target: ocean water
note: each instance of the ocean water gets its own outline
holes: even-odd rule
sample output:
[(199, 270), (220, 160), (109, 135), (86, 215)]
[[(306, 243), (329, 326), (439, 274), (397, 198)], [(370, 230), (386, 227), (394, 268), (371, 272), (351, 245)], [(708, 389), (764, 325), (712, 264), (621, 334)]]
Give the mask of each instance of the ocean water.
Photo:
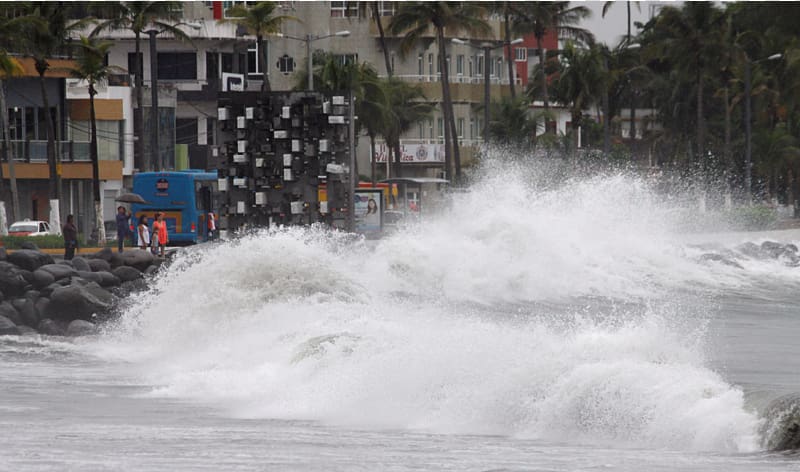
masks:
[[(661, 192), (653, 182), (621, 172), (586, 178), (567, 178), (543, 166), (532, 169), (498, 162), (487, 175), (422, 221), (376, 242), (316, 228), (263, 231), (235, 241), (187, 250), (155, 282), (152, 290), (133, 298), (101, 335), (79, 339), (0, 336), (0, 470), (187, 470), (516, 470), (698, 470), (743, 471), (800, 469), (795, 454), (770, 451), (770, 441), (782, 428), (767, 408), (776, 398), (800, 393), (800, 271), (789, 258), (757, 259), (739, 246), (746, 242), (800, 242), (798, 230), (763, 233), (697, 232), (695, 224), (701, 220), (687, 194)], [(713, 252), (730, 264), (702, 257)]]

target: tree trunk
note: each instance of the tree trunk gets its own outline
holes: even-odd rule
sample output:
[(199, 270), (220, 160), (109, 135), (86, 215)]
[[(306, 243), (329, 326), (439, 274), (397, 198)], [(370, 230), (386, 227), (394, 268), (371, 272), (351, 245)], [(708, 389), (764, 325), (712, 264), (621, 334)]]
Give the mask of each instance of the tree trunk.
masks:
[(636, 124), (636, 108), (637, 104), (636, 99), (636, 95), (631, 85), (630, 98), (630, 111), (629, 109), (630, 116), (629, 137), (632, 141), (636, 139), (636, 133), (637, 129)]
[(95, 211), (95, 224), (98, 230), (98, 244), (103, 245), (106, 239), (100, 189), (99, 166), (99, 161), (97, 137), (95, 107), (94, 97), (97, 93), (94, 87), (94, 83), (89, 83), (90, 107), (90, 114), (91, 136), (90, 153), (92, 165), (92, 183)]
[(136, 59), (135, 72), (136, 107), (134, 110), (134, 134), (136, 138), (134, 142), (134, 167), (140, 171), (146, 172), (152, 170), (144, 158), (143, 114), (143, 59), (141, 51), (141, 39), (139, 31), (135, 31), (135, 55)]
[[(21, 218), (19, 203), (19, 197), (15, 172), (15, 167), (16, 149), (12, 144), (10, 138), (10, 126), (9, 122), (5, 91), (5, 81), (0, 80), (0, 117), (2, 117), (2, 122), (3, 144), (6, 152), (3, 155), (7, 161), (9, 176), (9, 184), (11, 196), (12, 208), (12, 212), (11, 217), (13, 221)], [(3, 179), (2, 173), (0, 179)]]
[(703, 75), (701, 70), (698, 70), (697, 79), (697, 151), (698, 159), (703, 159), (701, 165), (705, 166), (704, 157), (704, 139), (705, 141), (704, 133), (703, 96)]
[[(455, 172), (453, 178), (457, 184), (461, 177), (461, 167), (460, 152), (458, 144), (453, 107), (450, 91), (449, 80), (449, 76), (446, 58), (446, 50), (443, 27), (437, 27), (437, 35), (439, 46), (439, 52), (441, 68), (441, 77), (443, 97), (443, 110), (445, 114), (444, 118), (445, 140), (447, 142), (449, 136), (452, 147), (453, 162), (455, 167)], [(485, 67), (490, 66), (485, 62)]]
[(628, 0), (627, 2), (626, 0), (627, 12), (627, 46), (630, 46), (631, 40), (631, 9), (630, 0)]
[(602, 102), (603, 114), (603, 152), (607, 158), (610, 154), (610, 125), (609, 121), (610, 119), (608, 82), (608, 58), (604, 55), (603, 62), (604, 60), (604, 74), (605, 76), (604, 81)]
[(376, 185), (376, 173), (375, 150), (375, 135), (371, 134), (369, 135), (370, 143), (370, 151), (371, 171), (370, 175), (373, 189)]
[[(539, 54), (540, 67), (542, 71), (542, 95), (544, 106), (545, 111), (549, 111), (549, 106), (547, 85), (547, 74), (545, 64), (545, 53), (542, 47), (542, 36), (536, 36), (537, 44), (538, 56)], [(545, 132), (548, 130), (545, 124)], [(546, 124), (546, 117), (545, 122)]]
[(729, 184), (728, 179), (730, 178), (732, 167), (731, 144), (731, 109), (729, 101), (729, 87), (724, 87), (723, 92), (724, 108), (725, 112), (724, 117), (724, 145), (723, 149), (724, 169), (726, 177), (725, 186), (726, 184), (726, 191)]
[(395, 167), (394, 171), (395, 173), (394, 177), (398, 178), (402, 177), (402, 154), (399, 139), (393, 144), (393, 151), (395, 159)]
[(378, 29), (380, 46), (383, 52), (385, 63), (385, 65), (388, 77), (392, 77), (393, 72), (390, 59), (389, 52), (386, 46), (386, 40), (379, 9), (378, 8), (378, 2), (371, 2), (372, 13)]
[(266, 50), (264, 40), (262, 35), (257, 35), (258, 54), (259, 52), (257, 60), (259, 65), (259, 67), (262, 72), (262, 79), (261, 92), (268, 92), (272, 89), (269, 81), (269, 77), (266, 65)]
[(516, 95), (514, 77), (513, 70), (514, 72), (514, 61), (515, 57), (512, 52), (510, 29), (510, 14), (508, 1), (504, 1), (504, 8), (505, 38), (505, 43), (507, 46), (507, 63), (508, 67), (509, 87), (511, 98), (515, 99)]
[(47, 132), (47, 159), (49, 171), (49, 203), (50, 207), (49, 218), (50, 227), (55, 229), (60, 228), (60, 210), (59, 205), (60, 195), (58, 191), (60, 184), (60, 175), (55, 147), (55, 134), (52, 116), (50, 112), (49, 99), (47, 92), (45, 76), (46, 69), (37, 69), (39, 76), (43, 107), (46, 115), (45, 120)]

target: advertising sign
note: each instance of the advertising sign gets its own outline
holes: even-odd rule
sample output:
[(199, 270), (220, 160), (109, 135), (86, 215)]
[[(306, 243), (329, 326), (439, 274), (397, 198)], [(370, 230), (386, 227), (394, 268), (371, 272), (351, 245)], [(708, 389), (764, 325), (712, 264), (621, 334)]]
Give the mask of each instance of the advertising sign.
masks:
[[(444, 144), (401, 144), (400, 148), (401, 152), (401, 162), (406, 163), (444, 163)], [(389, 148), (385, 143), (376, 145), (374, 159), (375, 163), (386, 163), (389, 155)]]
[(383, 192), (379, 189), (359, 189), (355, 191), (354, 205), (355, 227), (356, 232), (367, 235), (378, 235), (382, 232), (383, 218)]

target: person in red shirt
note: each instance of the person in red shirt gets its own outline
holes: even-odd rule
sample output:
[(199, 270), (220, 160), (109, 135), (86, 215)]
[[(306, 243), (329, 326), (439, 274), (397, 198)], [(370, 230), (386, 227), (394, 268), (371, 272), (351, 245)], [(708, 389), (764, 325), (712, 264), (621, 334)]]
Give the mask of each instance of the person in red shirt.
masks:
[(165, 249), (168, 242), (168, 235), (166, 223), (164, 220), (164, 212), (158, 212), (156, 216), (156, 220), (153, 224), (153, 229), (151, 238), (153, 245), (153, 250), (154, 254), (160, 252), (160, 256), (165, 256)]

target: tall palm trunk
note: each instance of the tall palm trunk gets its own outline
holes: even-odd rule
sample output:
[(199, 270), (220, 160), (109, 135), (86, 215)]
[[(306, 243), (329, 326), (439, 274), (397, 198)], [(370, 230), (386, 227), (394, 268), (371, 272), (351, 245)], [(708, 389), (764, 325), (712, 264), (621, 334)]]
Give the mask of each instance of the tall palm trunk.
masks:
[(729, 184), (727, 179), (731, 174), (732, 165), (731, 150), (731, 109), (729, 101), (729, 89), (726, 85), (723, 89), (724, 111), (725, 109), (724, 120), (724, 145), (723, 149), (724, 167), (726, 178), (725, 184), (726, 186), (726, 191)]
[[(697, 153), (699, 159), (704, 159), (704, 144), (705, 138), (703, 102), (703, 86), (704, 86), (702, 70), (698, 68), (697, 79)], [(700, 165), (705, 165), (704, 160)]]
[(603, 117), (603, 151), (607, 158), (610, 153), (610, 125), (609, 121), (610, 117), (609, 95), (608, 62), (608, 57), (604, 54), (603, 60), (604, 66), (604, 80), (602, 101)]
[[(0, 80), (0, 118), (2, 122), (3, 143), (4, 151), (3, 156), (6, 158), (9, 172), (9, 183), (11, 195), (12, 208), (11, 221), (21, 218), (19, 207), (19, 200), (15, 170), (15, 148), (10, 141), (10, 127), (8, 115), (8, 108), (6, 103), (5, 86), (5, 81)], [(0, 181), (4, 180), (2, 173), (2, 165), (0, 161)], [(0, 192), (0, 198), (5, 198), (4, 192)]]
[(395, 165), (394, 172), (395, 173), (394, 178), (398, 178), (402, 177), (402, 155), (399, 138), (392, 143), (392, 147), (395, 161), (394, 160)]
[(91, 136), (90, 153), (92, 165), (92, 183), (95, 211), (95, 225), (98, 230), (98, 244), (104, 244), (106, 237), (105, 232), (102, 203), (100, 189), (99, 166), (99, 161), (97, 137), (95, 107), (94, 98), (97, 92), (94, 87), (94, 83), (89, 83), (90, 107), (90, 116)]
[(263, 36), (259, 34), (257, 37), (258, 52), (259, 52), (257, 60), (259, 65), (259, 67), (262, 72), (262, 79), (261, 92), (268, 92), (272, 89), (269, 81), (269, 77), (266, 65), (266, 51), (265, 44)]
[(513, 70), (514, 72), (514, 57), (512, 53), (510, 25), (510, 20), (509, 1), (504, 1), (504, 38), (507, 49), (507, 62), (510, 94), (512, 99), (516, 97), (514, 77)]
[(47, 135), (47, 145), (46, 149), (49, 172), (49, 205), (50, 207), (49, 220), (50, 227), (56, 230), (60, 227), (60, 209), (59, 205), (60, 195), (59, 189), (60, 183), (60, 176), (57, 165), (54, 126), (50, 112), (49, 99), (46, 85), (45, 74), (48, 66), (46, 62), (37, 61), (36, 68), (39, 74), (39, 78), (43, 107), (46, 115), (45, 119)]
[[(461, 176), (461, 163), (454, 116), (452, 100), (450, 92), (449, 79), (446, 56), (446, 50), (443, 27), (437, 26), (437, 30), (438, 46), (440, 59), (442, 91), (443, 95), (443, 104), (445, 136), (445, 142), (451, 142), (452, 146), (453, 163), (455, 167), (454, 180), (458, 182)], [(488, 68), (488, 63), (484, 65)]]
[(393, 72), (390, 59), (389, 52), (386, 46), (386, 41), (385, 34), (378, 6), (378, 2), (373, 1), (371, 4), (372, 13), (378, 29), (380, 46), (383, 52), (385, 63), (385, 65), (388, 77), (392, 77)]
[[(545, 112), (549, 110), (547, 75), (546, 68), (545, 57), (545, 53), (542, 47), (542, 36), (538, 35), (536, 36), (537, 44), (537, 49), (539, 57), (540, 66), (542, 73), (542, 94)], [(546, 132), (546, 125), (545, 130)]]
[(627, 45), (630, 46), (631, 38), (631, 4), (630, 0), (628, 0), (627, 2), (626, 0), (627, 14)]
[(134, 131), (136, 138), (134, 143), (135, 159), (135, 167), (141, 171), (151, 171), (149, 163), (144, 158), (143, 111), (143, 59), (141, 51), (141, 38), (140, 31), (135, 31), (135, 49), (136, 65), (135, 78), (136, 100), (136, 107), (134, 110)]
[(371, 173), (370, 174), (372, 186), (374, 188), (376, 184), (376, 173), (375, 150), (375, 134), (369, 134), (370, 146)]

